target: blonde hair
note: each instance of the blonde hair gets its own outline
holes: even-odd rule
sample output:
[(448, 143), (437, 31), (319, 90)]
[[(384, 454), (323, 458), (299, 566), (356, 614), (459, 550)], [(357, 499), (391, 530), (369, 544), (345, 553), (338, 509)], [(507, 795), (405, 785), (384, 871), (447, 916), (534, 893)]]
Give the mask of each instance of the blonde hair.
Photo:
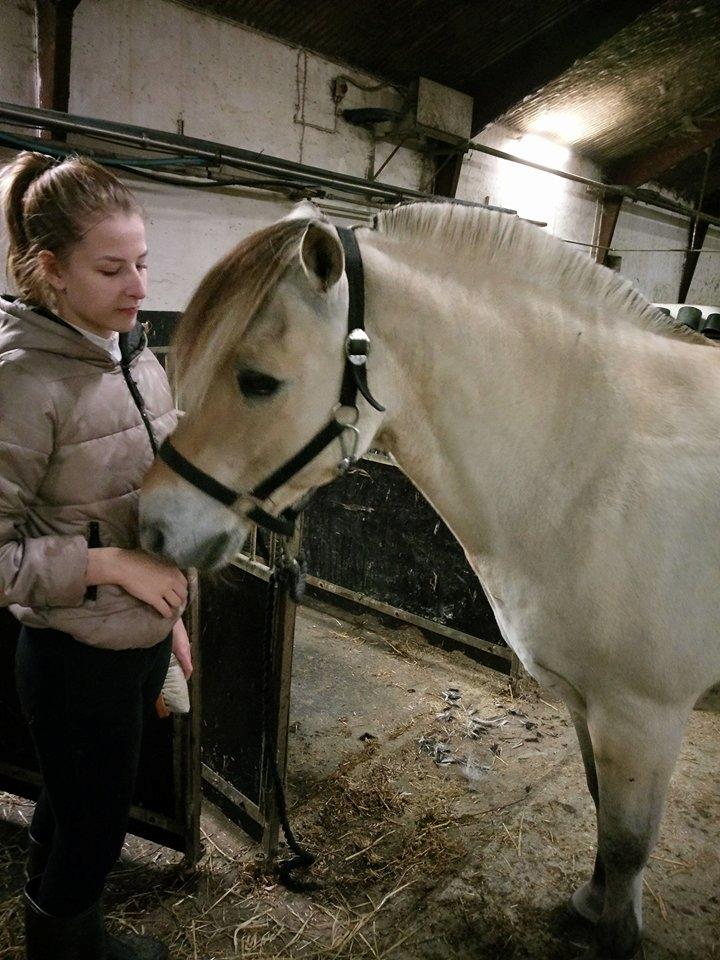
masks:
[(298, 252), (302, 236), (310, 220), (288, 218), (255, 232), (241, 242), (210, 269), (196, 290), (183, 315), (172, 341), (173, 380), (186, 410), (200, 404), (217, 371), (233, 352), (251, 322)]
[(50, 250), (61, 260), (73, 245), (80, 241), (95, 220), (116, 212), (142, 215), (141, 209), (130, 190), (110, 171), (88, 158), (73, 155), (60, 162), (40, 153), (24, 150), (0, 172), (0, 201), (9, 238), (9, 246), (6, 265), (8, 278), (22, 299), (37, 306), (54, 307), (54, 291), (45, 280), (38, 254), (43, 250)]

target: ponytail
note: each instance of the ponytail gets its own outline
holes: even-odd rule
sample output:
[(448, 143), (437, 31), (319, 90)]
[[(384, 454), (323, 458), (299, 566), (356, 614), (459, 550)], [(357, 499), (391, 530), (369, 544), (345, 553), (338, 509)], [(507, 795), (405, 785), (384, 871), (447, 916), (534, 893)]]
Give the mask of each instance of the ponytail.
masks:
[(8, 279), (25, 302), (38, 306), (54, 307), (54, 290), (45, 280), (38, 253), (48, 249), (61, 259), (96, 221), (115, 212), (143, 214), (140, 207), (130, 191), (113, 173), (88, 158), (72, 156), (60, 162), (40, 153), (24, 150), (0, 172), (0, 203), (9, 239), (9, 245), (6, 264)]
[(27, 257), (30, 241), (25, 227), (24, 198), (31, 184), (46, 174), (55, 164), (51, 157), (35, 152), (23, 151), (14, 161), (4, 168), (0, 181), (0, 194), (4, 218), (9, 238), (6, 266), (8, 279), (21, 289), (33, 286)]

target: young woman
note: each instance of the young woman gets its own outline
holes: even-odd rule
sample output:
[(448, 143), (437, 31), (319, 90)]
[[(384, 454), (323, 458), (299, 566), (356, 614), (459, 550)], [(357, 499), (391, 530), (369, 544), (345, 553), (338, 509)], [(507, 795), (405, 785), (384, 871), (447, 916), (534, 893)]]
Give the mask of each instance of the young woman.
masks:
[(168, 952), (158, 941), (143, 937), (115, 938), (106, 934), (100, 901), (106, 877), (122, 849), (136, 775), (143, 722), (161, 691), (172, 647), (188, 676), (191, 669), (188, 639), (180, 618), (188, 594), (184, 573), (138, 550), (138, 490), (160, 442), (175, 427), (177, 415), (165, 374), (150, 350), (136, 314), (146, 292), (146, 244), (142, 214), (132, 194), (111, 172), (90, 160), (74, 157), (59, 163), (37, 153), (23, 152), (2, 172), (2, 203), (9, 237), (8, 276), (18, 298), (0, 301), (0, 599), (22, 623), (16, 658), (16, 685), (39, 760), (44, 785), (30, 827), (31, 845), (25, 894), (27, 959), (35, 960), (162, 960)]

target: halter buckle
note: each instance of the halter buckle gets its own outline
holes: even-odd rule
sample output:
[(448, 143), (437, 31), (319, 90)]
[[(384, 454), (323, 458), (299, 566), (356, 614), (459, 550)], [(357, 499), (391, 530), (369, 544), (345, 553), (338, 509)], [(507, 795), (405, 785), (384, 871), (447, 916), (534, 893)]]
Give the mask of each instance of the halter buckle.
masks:
[[(360, 435), (359, 430), (354, 424), (340, 422), (345, 428), (338, 438), (340, 443), (343, 456), (337, 467), (338, 475), (344, 475), (357, 461), (357, 450), (359, 445)], [(347, 434), (349, 430), (352, 439), (348, 444)]]
[(357, 366), (365, 365), (371, 349), (371, 344), (369, 336), (364, 329), (358, 327), (350, 331), (346, 338), (345, 347), (345, 352), (349, 362)]

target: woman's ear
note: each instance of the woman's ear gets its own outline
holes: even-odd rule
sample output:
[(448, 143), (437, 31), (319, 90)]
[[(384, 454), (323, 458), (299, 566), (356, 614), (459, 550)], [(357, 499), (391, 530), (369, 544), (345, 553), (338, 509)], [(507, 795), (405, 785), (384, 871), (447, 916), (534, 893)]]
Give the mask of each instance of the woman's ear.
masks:
[(52, 251), (46, 250), (40, 250), (37, 256), (44, 280), (58, 293), (64, 292), (66, 288), (66, 282), (59, 262), (56, 256)]

